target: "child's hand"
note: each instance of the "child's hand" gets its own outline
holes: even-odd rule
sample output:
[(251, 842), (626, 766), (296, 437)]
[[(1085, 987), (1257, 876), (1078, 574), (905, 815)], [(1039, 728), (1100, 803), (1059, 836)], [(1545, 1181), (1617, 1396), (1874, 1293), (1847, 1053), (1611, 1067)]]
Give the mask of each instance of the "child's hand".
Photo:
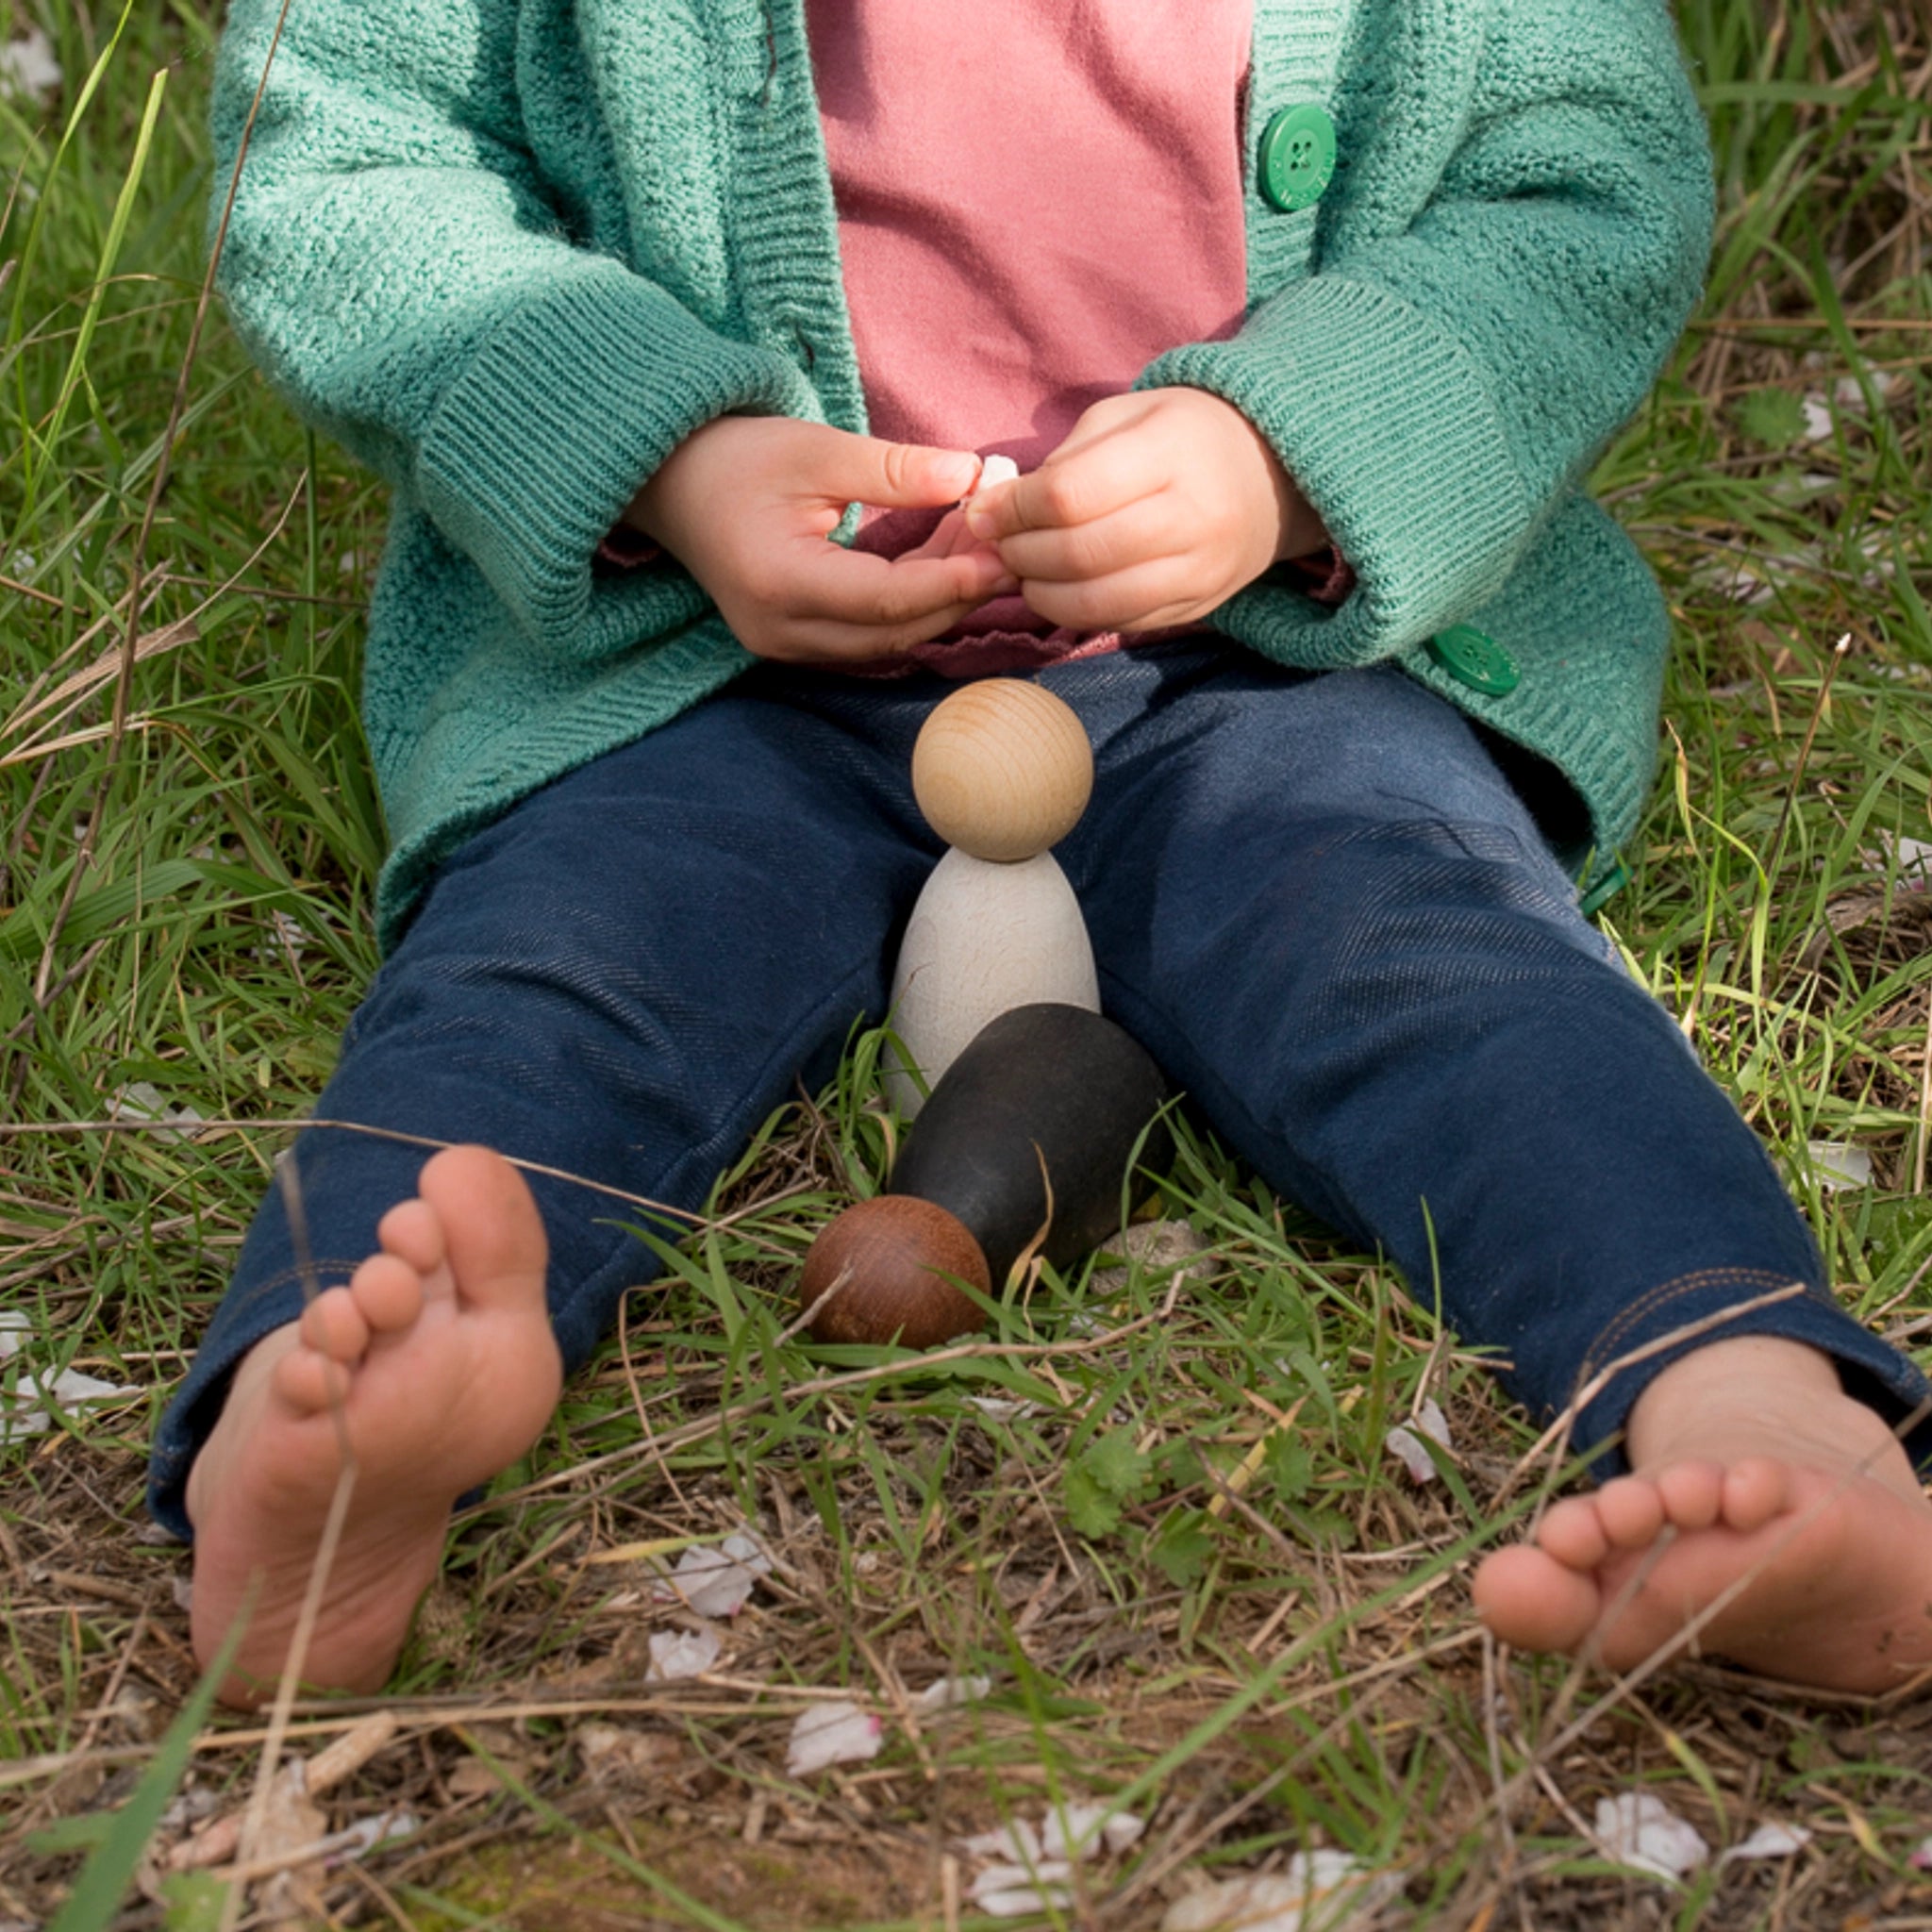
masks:
[(670, 456), (634, 499), (625, 517), (675, 557), (708, 591), (741, 644), (760, 658), (801, 663), (854, 662), (890, 657), (947, 631), (993, 593), (1014, 588), (993, 550), (960, 533), (896, 559), (850, 551), (825, 541), (850, 501), (892, 508), (931, 508), (957, 502), (974, 485), (979, 466), (973, 454), (891, 443), (783, 417), (724, 417), (696, 431)]
[(1036, 471), (976, 497), (966, 514), (972, 532), (993, 544), (1035, 612), (1056, 624), (1085, 630), (1142, 630), (1190, 622), (1216, 608), (1279, 559), (1318, 551), (1329, 541), (1323, 524), (1260, 436), (1236, 408), (1204, 390), (1171, 388), (1108, 398), (1085, 411), (1068, 437)]

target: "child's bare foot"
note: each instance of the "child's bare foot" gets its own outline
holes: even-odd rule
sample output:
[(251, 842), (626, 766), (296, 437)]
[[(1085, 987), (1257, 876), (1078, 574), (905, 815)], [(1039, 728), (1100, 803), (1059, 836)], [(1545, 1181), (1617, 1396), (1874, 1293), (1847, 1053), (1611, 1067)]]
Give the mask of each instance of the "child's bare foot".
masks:
[(1932, 1664), (1932, 1510), (1902, 1449), (1877, 1413), (1845, 1394), (1826, 1357), (1782, 1339), (1751, 1337), (1718, 1342), (1674, 1363), (1652, 1384), (1631, 1415), (1629, 1440), (1634, 1474), (1551, 1507), (1531, 1543), (1492, 1553), (1474, 1578), (1475, 1606), (1498, 1637), (1527, 1650), (1588, 1653), (1621, 1672), (1678, 1642), (1685, 1624), (1747, 1574), (1751, 1581), (1690, 1641), (1696, 1653), (1721, 1656), (1764, 1674), (1836, 1690), (1882, 1691)]
[(437, 1573), (453, 1501), (525, 1454), (555, 1407), (561, 1368), (543, 1302), (546, 1242), (534, 1202), (517, 1171), (484, 1147), (440, 1152), (423, 1168), (417, 1198), (397, 1205), (379, 1224), (380, 1252), (363, 1263), (350, 1284), (320, 1294), (296, 1324), (272, 1333), (242, 1361), (222, 1417), (189, 1475), (186, 1508), (196, 1528), (192, 1627), (197, 1657), (210, 1662), (257, 1578), (259, 1590), (223, 1699), (246, 1706), (265, 1700), (282, 1671), (341, 1467), (339, 1426), (345, 1428), (358, 1474), (302, 1674), (306, 1683), (365, 1693), (381, 1688), (400, 1653), (416, 1604)]

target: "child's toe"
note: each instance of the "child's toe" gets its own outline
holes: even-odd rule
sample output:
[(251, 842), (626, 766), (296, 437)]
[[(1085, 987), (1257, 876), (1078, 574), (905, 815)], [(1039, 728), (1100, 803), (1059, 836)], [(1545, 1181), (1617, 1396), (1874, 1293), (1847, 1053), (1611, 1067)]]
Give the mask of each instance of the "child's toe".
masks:
[(378, 1225), (378, 1238), (383, 1251), (408, 1263), (419, 1275), (429, 1275), (444, 1258), (445, 1243), (441, 1220), (436, 1209), (420, 1197), (396, 1203), (382, 1218)]
[(1656, 1481), (1667, 1519), (1677, 1529), (1690, 1532), (1705, 1530), (1717, 1524), (1723, 1505), (1725, 1470), (1719, 1463), (1700, 1460), (1677, 1464), (1660, 1473)]
[(1577, 1571), (1594, 1571), (1609, 1554), (1610, 1544), (1592, 1497), (1581, 1496), (1563, 1500), (1551, 1507), (1536, 1534), (1537, 1546), (1557, 1561)]
[(440, 1153), (425, 1168), (418, 1184), (423, 1197), (441, 1217), (449, 1267), (465, 1306), (525, 1309), (534, 1295), (540, 1303), (548, 1246), (535, 1201), (521, 1174), (498, 1154), (479, 1146), (458, 1146)]
[(370, 1326), (350, 1287), (334, 1287), (320, 1293), (304, 1309), (298, 1329), (304, 1346), (335, 1362), (348, 1363), (358, 1360), (370, 1342)]
[(315, 1415), (344, 1396), (348, 1387), (348, 1372), (344, 1366), (318, 1351), (305, 1346), (291, 1349), (275, 1363), (271, 1374), (271, 1387), (275, 1397), (289, 1408), (302, 1415)]
[(1788, 1465), (1770, 1457), (1755, 1457), (1741, 1459), (1725, 1474), (1722, 1508), (1724, 1522), (1732, 1529), (1747, 1534), (1761, 1527), (1789, 1505), (1790, 1484)]
[(1476, 1611), (1499, 1639), (1522, 1648), (1540, 1652), (1573, 1651), (1585, 1641), (1601, 1612), (1601, 1595), (1591, 1577), (1553, 1559), (1539, 1548), (1520, 1544), (1495, 1552), (1479, 1566), (1472, 1591)]
[(371, 1257), (358, 1268), (350, 1287), (355, 1303), (372, 1331), (390, 1335), (408, 1328), (420, 1316), (424, 1300), (424, 1278), (410, 1263), (392, 1253)]
[(1613, 1479), (1599, 1491), (1595, 1499), (1599, 1518), (1612, 1545), (1624, 1550), (1647, 1547), (1660, 1533), (1665, 1518), (1663, 1502), (1654, 1482), (1644, 1478), (1631, 1476)]

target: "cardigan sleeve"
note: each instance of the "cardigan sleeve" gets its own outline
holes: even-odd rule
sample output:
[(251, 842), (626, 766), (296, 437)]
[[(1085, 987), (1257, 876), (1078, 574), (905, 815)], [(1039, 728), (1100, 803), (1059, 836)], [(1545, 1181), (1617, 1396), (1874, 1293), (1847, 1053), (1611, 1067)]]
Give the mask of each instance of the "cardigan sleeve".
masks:
[(1309, 274), (1261, 302), (1232, 341), (1186, 346), (1157, 360), (1141, 384), (1183, 383), (1216, 391), (1250, 416), (1319, 510), (1359, 581), (1345, 608), (1320, 620), (1266, 580), (1226, 606), (1218, 622), (1271, 654), (1314, 667), (1368, 662), (1406, 649), (1483, 606), (1505, 583), (1561, 494), (1572, 489), (1654, 382), (1697, 296), (1711, 238), (1712, 179), (1705, 129), (1661, 0), (1491, 0), (1487, 35), (1471, 35), (1467, 8), (1392, 8), (1392, 32), (1422, 42), (1440, 16), (1459, 11), (1477, 50), (1459, 87), (1447, 85), (1441, 55), (1415, 46), (1391, 68), (1435, 87), (1337, 108), (1359, 143)]
[[(655, 283), (573, 238), (523, 143), (514, 66), (517, 0), (296, 0), (275, 55), (238, 184), (219, 282), (236, 325), (268, 376), (299, 411), (384, 475), (478, 569), (536, 643), (567, 654), (585, 628), (596, 548), (641, 480), (697, 425), (734, 409), (817, 414), (809, 385), (782, 356), (722, 337)], [(279, 0), (234, 0), (213, 85), (217, 218), (273, 35)]]

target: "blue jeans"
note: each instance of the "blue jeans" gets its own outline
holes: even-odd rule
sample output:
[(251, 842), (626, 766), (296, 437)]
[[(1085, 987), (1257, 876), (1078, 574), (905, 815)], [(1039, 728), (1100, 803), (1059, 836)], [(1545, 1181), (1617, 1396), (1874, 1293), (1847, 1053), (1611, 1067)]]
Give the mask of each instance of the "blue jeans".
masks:
[[(1060, 665), (1041, 677), (1080, 713), (1096, 750), (1094, 802), (1057, 853), (1088, 914), (1107, 1011), (1139, 1039), (1221, 1136), (1278, 1191), (1392, 1260), (1464, 1341), (1498, 1352), (1510, 1388), (1538, 1413), (1559, 1411), (1600, 1369), (1683, 1327), (1795, 1281), (1807, 1291), (1707, 1332), (1784, 1335), (1832, 1354), (1852, 1391), (1896, 1418), (1929, 1392), (1919, 1372), (1836, 1307), (1809, 1235), (1755, 1136), (1589, 924), (1524, 802), (1462, 715), (1392, 669), (1298, 675), (1223, 645), (1188, 641)], [(759, 1123), (798, 1088), (828, 1079), (857, 1017), (883, 1015), (896, 936), (941, 847), (915, 809), (907, 774), (919, 724), (951, 686), (928, 675), (872, 682), (764, 666), (658, 731), (553, 784), (473, 838), (446, 863), (352, 1022), (320, 1116), (469, 1141), (694, 1210)], [(183, 1534), (182, 1484), (243, 1352), (299, 1313), (303, 1290), (278, 1193), (272, 1191), (155, 1449), (150, 1505)], [(583, 1361), (654, 1259), (595, 1194), (538, 1175), (531, 1181), (550, 1239), (549, 1307), (567, 1364)], [(381, 1212), (413, 1191), (423, 1150), (354, 1133), (314, 1130), (296, 1142), (317, 1280), (339, 1284), (372, 1249)], [(1620, 1373), (1580, 1413), (1575, 1441), (1604, 1443), (1674, 1349)]]

